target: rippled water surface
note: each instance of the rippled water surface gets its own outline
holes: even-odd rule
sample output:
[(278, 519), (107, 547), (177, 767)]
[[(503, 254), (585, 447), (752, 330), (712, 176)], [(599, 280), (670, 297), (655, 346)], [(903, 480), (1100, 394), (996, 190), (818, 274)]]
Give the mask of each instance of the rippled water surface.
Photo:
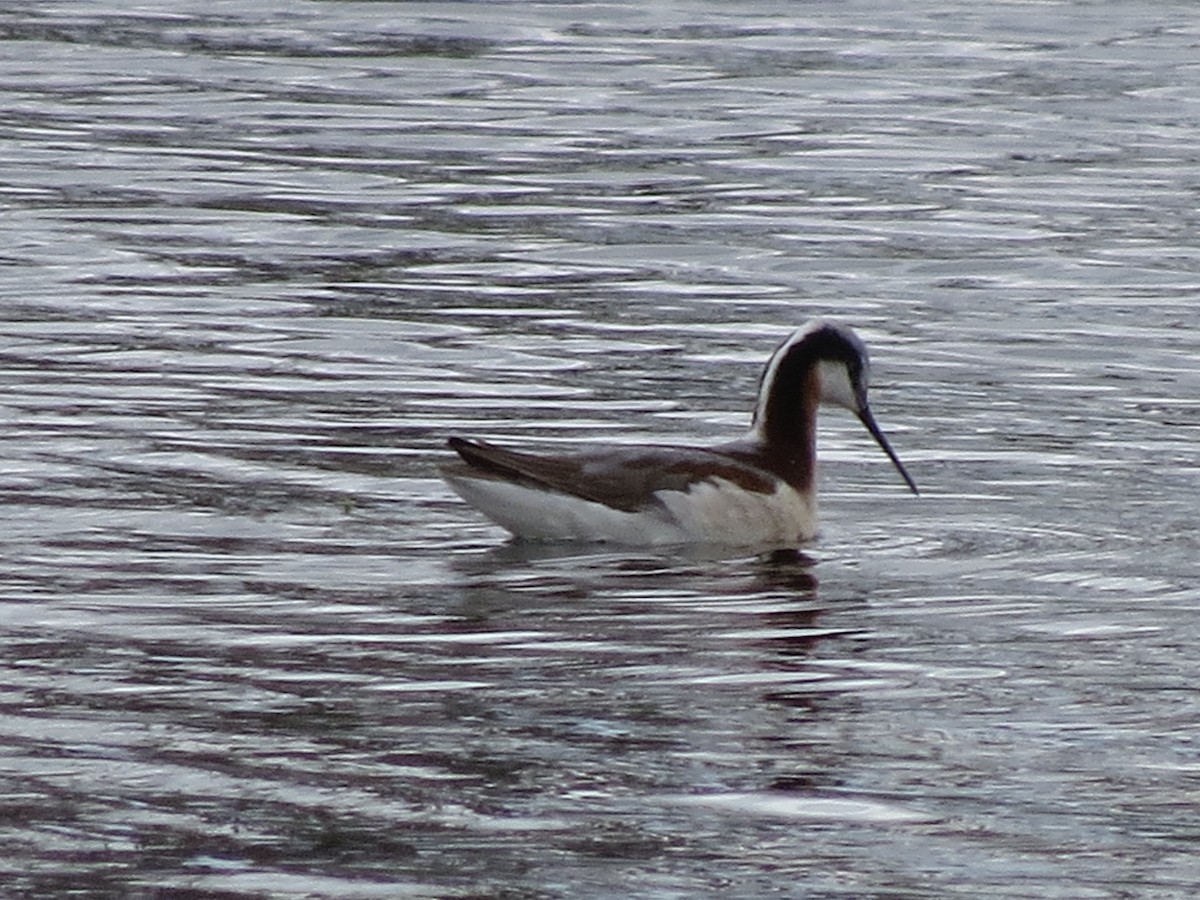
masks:
[[(0, 589), (0, 874), (8, 897), (1074, 897), (1191, 897), (1200, 887), (1197, 521), (1200, 29), (1191, 3), (369, 3), (224, 0), (131, 6), (78, 1), (0, 4), (0, 412)], [(579, 439), (717, 441), (744, 428), (759, 366), (782, 335), (819, 313), (852, 322), (873, 346), (875, 411), (924, 492), (914, 499), (850, 416), (822, 420), (824, 534), (799, 556), (515, 545), (453, 496), (436, 476), (449, 432), (553, 443)]]

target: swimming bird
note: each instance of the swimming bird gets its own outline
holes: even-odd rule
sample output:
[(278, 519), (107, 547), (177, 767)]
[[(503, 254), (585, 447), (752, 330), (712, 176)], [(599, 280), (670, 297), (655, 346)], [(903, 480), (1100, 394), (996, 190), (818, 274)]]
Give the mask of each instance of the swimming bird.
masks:
[(562, 453), (513, 450), (480, 440), (452, 436), (447, 443), (461, 458), (442, 467), (443, 477), (458, 495), (518, 538), (541, 541), (598, 541), (638, 545), (701, 543), (778, 548), (794, 546), (815, 537), (818, 521), (816, 490), (816, 421), (820, 404), (844, 407), (855, 414), (892, 462), (914, 494), (919, 491), (872, 415), (867, 398), (869, 362), (866, 346), (848, 326), (822, 318), (801, 327), (779, 345), (763, 368), (749, 432), (739, 439), (709, 448), (669, 445), (607, 445)]

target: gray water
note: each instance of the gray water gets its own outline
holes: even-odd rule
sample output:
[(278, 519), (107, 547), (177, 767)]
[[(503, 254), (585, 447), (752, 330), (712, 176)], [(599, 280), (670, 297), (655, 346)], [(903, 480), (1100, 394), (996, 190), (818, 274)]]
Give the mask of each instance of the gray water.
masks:
[[(5, 897), (447, 897), (1164, 898), (1200, 891), (1200, 594), (1198, 564), (1200, 26), (1191, 3), (1057, 2), (429, 3), (209, 0), (129, 7), (74, 1), (0, 4), (0, 493), (5, 514), (0, 546), (0, 879)], [(776, 341), (813, 314), (850, 321), (873, 347), (875, 412), (924, 492), (914, 499), (853, 418), (830, 412), (821, 423), (823, 534), (798, 557), (512, 545), (436, 478), (450, 432), (519, 440), (720, 441), (745, 427), (758, 369)]]

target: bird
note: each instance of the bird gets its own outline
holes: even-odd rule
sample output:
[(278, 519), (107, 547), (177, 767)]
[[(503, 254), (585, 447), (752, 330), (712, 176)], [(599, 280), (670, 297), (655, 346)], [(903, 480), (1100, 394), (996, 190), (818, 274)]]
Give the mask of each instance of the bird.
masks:
[(458, 458), (441, 466), (442, 476), (455, 493), (519, 540), (543, 542), (600, 542), (623, 545), (714, 544), (777, 549), (794, 547), (811, 540), (817, 535), (816, 434), (818, 406), (844, 407), (854, 413), (891, 461), (914, 495), (920, 491), (873, 417), (868, 402), (869, 359), (866, 345), (849, 326), (830, 319), (815, 319), (797, 329), (776, 348), (762, 370), (749, 430), (740, 438), (708, 448), (667, 444), (607, 444), (566, 451), (536, 452), (499, 446), (484, 440), (453, 436), (447, 442)]

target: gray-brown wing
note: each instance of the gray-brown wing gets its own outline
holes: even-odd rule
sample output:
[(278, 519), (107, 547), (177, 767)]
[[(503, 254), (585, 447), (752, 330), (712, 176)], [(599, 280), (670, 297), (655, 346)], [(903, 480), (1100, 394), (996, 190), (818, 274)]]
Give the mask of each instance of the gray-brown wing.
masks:
[(554, 456), (509, 450), (486, 442), (453, 437), (448, 442), (471, 471), (459, 474), (486, 474), (572, 495), (617, 509), (630, 512), (658, 503), (655, 492), (665, 490), (687, 491), (695, 483), (719, 478), (730, 481), (747, 490), (769, 493), (775, 489), (778, 481), (769, 473), (716, 451), (673, 446), (643, 446), (615, 447)]

